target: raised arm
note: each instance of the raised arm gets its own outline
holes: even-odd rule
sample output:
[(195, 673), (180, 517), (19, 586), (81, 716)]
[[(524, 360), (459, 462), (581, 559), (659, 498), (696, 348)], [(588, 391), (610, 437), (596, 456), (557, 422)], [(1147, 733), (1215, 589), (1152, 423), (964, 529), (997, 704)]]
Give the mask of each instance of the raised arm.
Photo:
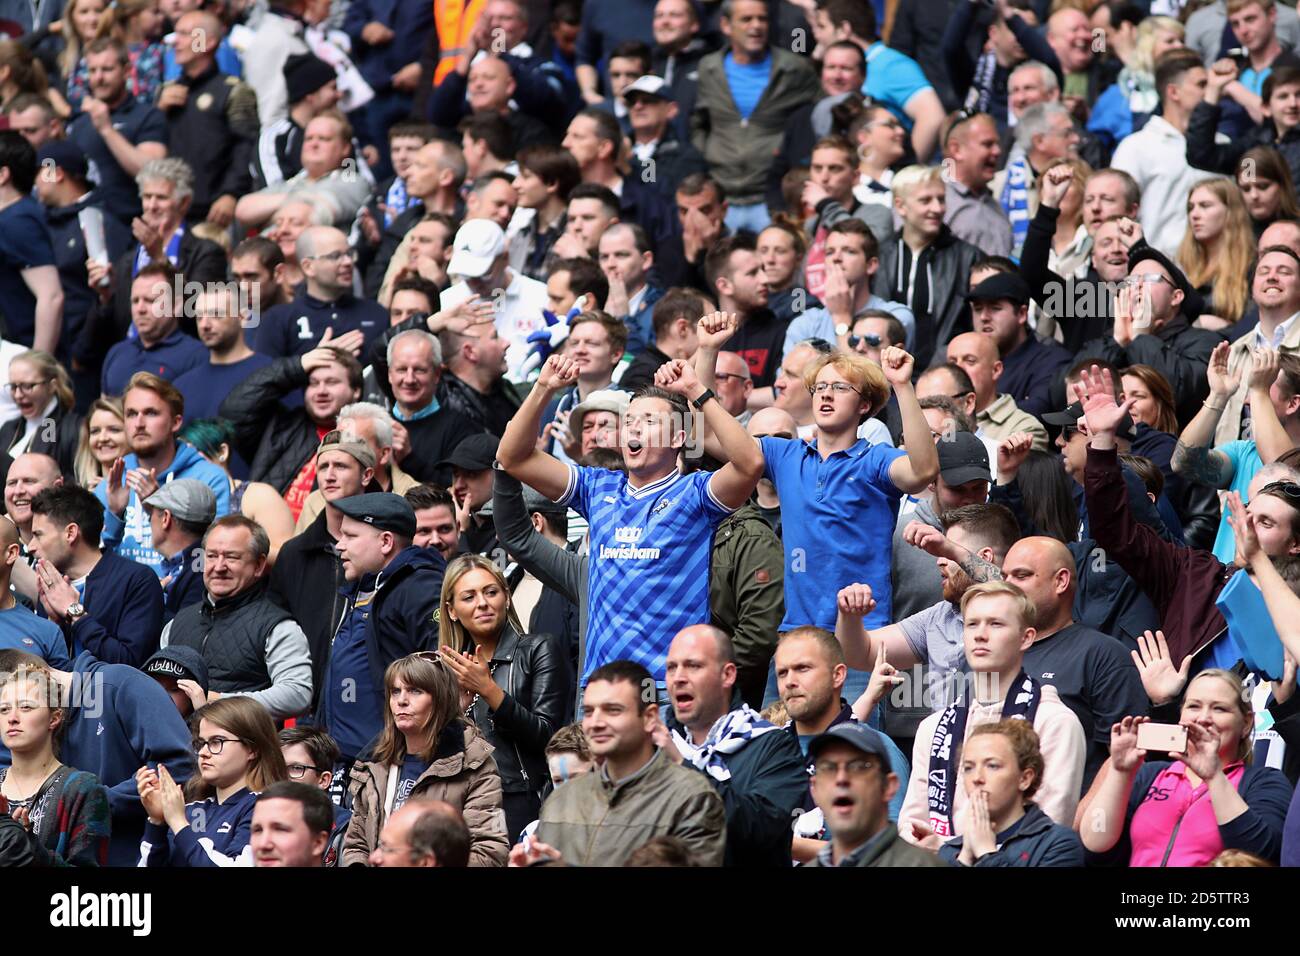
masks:
[(1271, 386), (1277, 378), (1279, 366), (1279, 353), (1273, 349), (1261, 348), (1254, 351), (1252, 368), (1249, 374), (1248, 387), (1250, 397), (1252, 432), (1259, 455), (1264, 464), (1271, 464), (1295, 446), (1280, 420), (1270, 394)]
[(537, 448), (537, 437), (540, 430), (542, 414), (556, 394), (576, 381), (578, 372), (573, 360), (560, 355), (552, 355), (543, 366), (538, 379), (517, 412), (508, 424), (498, 448), (497, 459), (507, 472), (553, 500), (561, 498), (567, 489), (569, 481), (569, 467)]
[(915, 494), (925, 490), (937, 477), (939, 466), (938, 454), (929, 425), (919, 405), (912, 383), (913, 357), (900, 347), (892, 346), (881, 352), (881, 363), (886, 378), (894, 390), (903, 425), (903, 441), (906, 455), (895, 460), (889, 467), (890, 478), (895, 486), (906, 493)]
[(1300, 660), (1300, 600), (1260, 546), (1253, 517), (1244, 506), (1239, 492), (1233, 491), (1227, 495), (1225, 503), (1227, 507), (1226, 517), (1234, 532), (1238, 554), (1246, 560), (1254, 575), (1281, 643), (1294, 659)]
[(863, 619), (876, 607), (870, 586), (863, 583), (854, 583), (840, 590), (837, 595), (837, 619), (835, 635), (844, 652), (846, 666), (855, 670), (870, 671), (874, 669), (879, 653), (883, 650), (897, 668), (908, 668), (919, 662), (900, 625), (895, 624), (869, 631), (864, 628)]
[(1077, 828), (1085, 848), (1094, 853), (1107, 853), (1119, 843), (1127, 826), (1127, 809), (1134, 782), (1147, 754), (1137, 747), (1137, 728), (1148, 719), (1144, 717), (1126, 717), (1111, 728), (1110, 758), (1104, 763), (1092, 788), (1081, 803), (1076, 816)]
[[(709, 484), (712, 495), (727, 508), (734, 510), (748, 501), (764, 471), (764, 457), (760, 446), (715, 397), (703, 403), (704, 425), (715, 434), (727, 463), (710, 477)], [(693, 403), (708, 391), (700, 382), (693, 367), (684, 360), (675, 360), (664, 365), (655, 374), (655, 384), (666, 390), (681, 395)]]
[[(1236, 392), (1240, 381), (1240, 373), (1232, 376), (1229, 372), (1230, 343), (1225, 342), (1216, 346), (1207, 369), (1210, 394), (1198, 412), (1179, 437), (1171, 458), (1171, 466), (1174, 472), (1192, 481), (1222, 489), (1228, 487), (1234, 472), (1232, 462), (1227, 456), (1211, 447), (1217, 426), (1230, 397)], [(1271, 410), (1271, 402), (1266, 402)]]

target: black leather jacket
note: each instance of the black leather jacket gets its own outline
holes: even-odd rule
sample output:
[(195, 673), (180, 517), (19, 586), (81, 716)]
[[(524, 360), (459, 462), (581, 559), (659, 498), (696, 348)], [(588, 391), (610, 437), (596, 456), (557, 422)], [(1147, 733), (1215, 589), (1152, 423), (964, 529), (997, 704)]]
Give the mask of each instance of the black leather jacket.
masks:
[(548, 635), (520, 635), (508, 624), (489, 663), (494, 681), (505, 693), (502, 705), (493, 712), (484, 698), (476, 697), (467, 714), (495, 749), (494, 753), (504, 792), (531, 792), (539, 794), (550, 777), (543, 749), (562, 724), (566, 705), (572, 695), (568, 668)]

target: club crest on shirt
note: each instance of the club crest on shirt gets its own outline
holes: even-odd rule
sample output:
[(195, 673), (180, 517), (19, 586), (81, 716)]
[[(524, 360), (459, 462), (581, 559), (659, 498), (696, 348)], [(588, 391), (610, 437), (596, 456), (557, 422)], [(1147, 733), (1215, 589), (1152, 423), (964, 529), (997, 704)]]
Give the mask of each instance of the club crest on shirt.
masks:
[(651, 511), (651, 516), (657, 516), (667, 511), (674, 503), (675, 499), (666, 497), (660, 500)]

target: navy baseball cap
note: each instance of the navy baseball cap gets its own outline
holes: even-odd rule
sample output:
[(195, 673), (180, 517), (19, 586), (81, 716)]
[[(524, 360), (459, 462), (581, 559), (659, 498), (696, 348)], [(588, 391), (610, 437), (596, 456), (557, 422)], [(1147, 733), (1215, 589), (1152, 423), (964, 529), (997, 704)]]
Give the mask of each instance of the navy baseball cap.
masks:
[(887, 773), (893, 772), (888, 747), (882, 735), (862, 722), (851, 720), (836, 725), (814, 738), (809, 744), (808, 757), (813, 760), (825, 745), (837, 741), (844, 742), (864, 753), (879, 756), (882, 761), (882, 772)]
[(79, 180), (85, 180), (88, 175), (88, 163), (86, 155), (79, 146), (68, 140), (50, 140), (41, 146), (37, 154), (38, 164), (43, 165), (48, 162), (61, 169), (67, 174)]
[(416, 532), (417, 523), (414, 511), (409, 502), (401, 495), (380, 492), (356, 495), (333, 502), (333, 506), (347, 516), (372, 526), (381, 531), (388, 531), (406, 538), (413, 538)]

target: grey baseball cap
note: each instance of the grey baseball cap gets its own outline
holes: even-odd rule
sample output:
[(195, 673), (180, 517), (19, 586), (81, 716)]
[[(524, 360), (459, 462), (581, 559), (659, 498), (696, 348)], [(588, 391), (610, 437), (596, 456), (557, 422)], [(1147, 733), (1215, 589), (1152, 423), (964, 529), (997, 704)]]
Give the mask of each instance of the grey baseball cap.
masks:
[(216, 517), (217, 502), (214, 491), (201, 481), (189, 478), (178, 478), (163, 485), (142, 503), (147, 507), (171, 512), (173, 516), (181, 520), (198, 524), (210, 524)]

